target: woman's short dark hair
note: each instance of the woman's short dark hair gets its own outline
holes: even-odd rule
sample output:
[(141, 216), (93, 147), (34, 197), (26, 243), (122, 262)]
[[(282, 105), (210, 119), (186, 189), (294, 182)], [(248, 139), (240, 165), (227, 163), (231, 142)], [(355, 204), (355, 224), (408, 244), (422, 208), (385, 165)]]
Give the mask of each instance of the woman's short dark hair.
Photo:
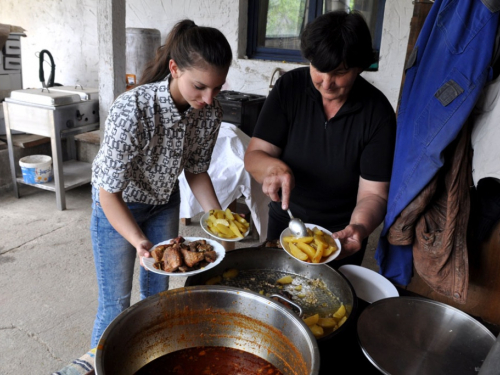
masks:
[(361, 14), (354, 11), (348, 12), (341, 10), (337, 10), (325, 14), (318, 17), (306, 26), (301, 36), (301, 51), (303, 56), (318, 70), (322, 72), (328, 72), (334, 70), (342, 64), (347, 68), (358, 67), (364, 70), (376, 61), (375, 55), (372, 46), (372, 40), (369, 28), (365, 20)]
[(168, 35), (164, 45), (158, 48), (156, 55), (146, 66), (143, 73), (139, 84), (161, 81), (170, 73), (169, 68), (169, 62), (172, 58), (181, 70), (193, 68), (205, 69), (208, 65), (223, 69), (228, 69), (232, 61), (232, 53), (230, 45), (224, 35), (217, 29), (210, 27), (197, 26), (192, 20), (186, 19), (177, 23)]

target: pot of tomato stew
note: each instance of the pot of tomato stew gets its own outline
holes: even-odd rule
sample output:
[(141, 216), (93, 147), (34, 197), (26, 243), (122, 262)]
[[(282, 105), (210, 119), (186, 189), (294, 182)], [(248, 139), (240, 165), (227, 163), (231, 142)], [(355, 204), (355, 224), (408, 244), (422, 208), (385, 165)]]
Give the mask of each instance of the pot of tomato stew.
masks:
[(102, 335), (97, 348), (95, 360), (95, 372), (99, 375), (136, 375), (168, 373), (177, 374), (203, 373), (208, 374), (227, 373), (254, 374), (260, 372), (266, 374), (301, 375), (319, 374), (319, 352), (316, 340), (304, 322), (294, 313), (279, 303), (253, 292), (232, 287), (216, 285), (187, 287), (166, 291), (145, 299), (131, 306), (114, 319)]

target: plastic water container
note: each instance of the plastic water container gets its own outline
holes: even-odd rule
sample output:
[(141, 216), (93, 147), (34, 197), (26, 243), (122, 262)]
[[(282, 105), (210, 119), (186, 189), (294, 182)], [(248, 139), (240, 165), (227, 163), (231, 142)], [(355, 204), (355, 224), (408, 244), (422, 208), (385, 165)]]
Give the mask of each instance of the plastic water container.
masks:
[(22, 172), (24, 183), (35, 184), (39, 184), (48, 182), (52, 181), (53, 177), (52, 164), (52, 157), (45, 155), (32, 155), (21, 158), (19, 162)]

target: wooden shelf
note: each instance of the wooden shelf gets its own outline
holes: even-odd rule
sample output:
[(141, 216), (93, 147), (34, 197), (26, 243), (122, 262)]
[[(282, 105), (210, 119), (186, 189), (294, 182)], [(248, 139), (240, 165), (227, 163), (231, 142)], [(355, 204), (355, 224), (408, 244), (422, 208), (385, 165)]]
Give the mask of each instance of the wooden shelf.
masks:
[[(65, 191), (69, 190), (90, 182), (91, 180), (91, 170), (92, 164), (84, 162), (74, 160), (70, 160), (63, 163), (64, 187)], [(33, 184), (24, 182), (23, 178), (17, 178), (17, 182), (23, 184), (32, 186), (40, 189), (47, 190), (55, 192), (55, 183), (53, 179), (53, 181), (41, 184)]]

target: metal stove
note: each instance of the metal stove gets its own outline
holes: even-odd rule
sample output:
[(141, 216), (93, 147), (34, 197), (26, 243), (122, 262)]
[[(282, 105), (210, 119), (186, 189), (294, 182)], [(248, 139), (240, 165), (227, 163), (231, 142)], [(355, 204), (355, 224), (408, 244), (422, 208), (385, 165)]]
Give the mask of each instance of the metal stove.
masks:
[[(19, 198), (18, 183), (24, 183), (23, 179), (17, 177), (16, 170), (20, 169), (14, 159), (14, 152), (12, 138), (12, 131), (15, 130), (32, 134), (50, 137), (53, 163), (54, 181), (42, 184), (31, 185), (38, 188), (55, 191), (57, 206), (60, 210), (66, 209), (65, 196), (65, 191), (89, 182), (91, 178), (91, 164), (82, 162), (76, 160), (76, 148), (74, 138), (76, 134), (99, 129), (99, 105), (97, 89), (85, 89), (80, 86), (61, 86), (41, 89), (34, 89), (14, 90), (3, 104), (11, 170), (14, 186), (14, 193)], [(62, 139), (66, 140), (68, 159), (63, 164)]]
[(223, 90), (216, 97), (224, 110), (223, 121), (234, 124), (242, 130), (246, 134), (251, 137), (259, 114), (264, 103), (266, 97), (262, 95), (253, 94), (227, 90)]

